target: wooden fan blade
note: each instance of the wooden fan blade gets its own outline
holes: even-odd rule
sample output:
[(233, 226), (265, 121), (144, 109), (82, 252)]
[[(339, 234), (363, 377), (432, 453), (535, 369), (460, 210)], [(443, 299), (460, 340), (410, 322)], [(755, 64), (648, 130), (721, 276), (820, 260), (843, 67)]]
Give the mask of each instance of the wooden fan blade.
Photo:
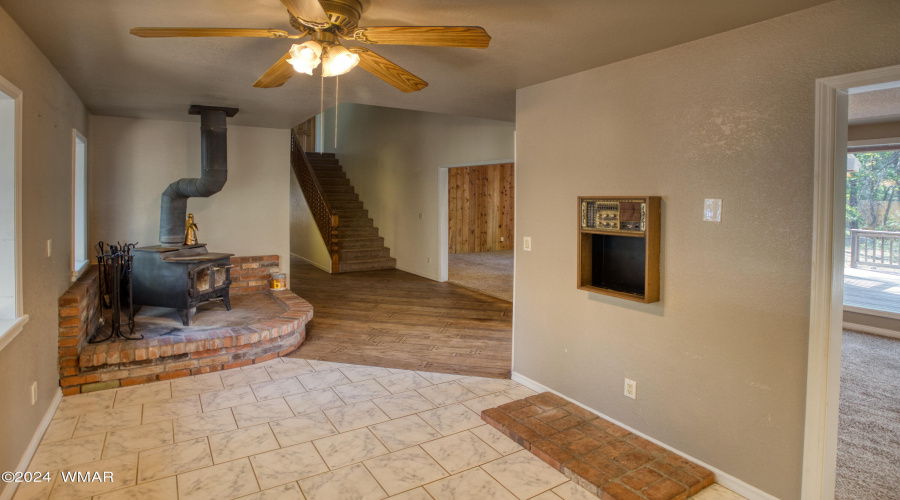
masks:
[(136, 36), (143, 37), (252, 37), (275, 38), (284, 38), (288, 37), (288, 33), (282, 30), (270, 29), (219, 28), (171, 28), (149, 27), (131, 28), (130, 33)]
[(283, 56), (264, 73), (253, 85), (254, 87), (265, 88), (270, 88), (279, 87), (283, 85), (292, 77), (295, 72), (294, 68), (287, 61), (292, 55), (288, 52)]
[(329, 19), (327, 14), (317, 0), (281, 0), (282, 4), (286, 7), (293, 16), (303, 20), (318, 23), (328, 23)]
[(365, 48), (354, 47), (349, 49), (360, 56), (359, 66), (365, 70), (378, 77), (400, 90), (404, 92), (412, 92), (421, 90), (426, 87), (428, 83), (404, 69), (375, 53)]
[(379, 27), (359, 28), (354, 31), (353, 38), (362, 42), (378, 44), (432, 46), (482, 48), (488, 48), (491, 38), (482, 27), (443, 27), (435, 26), (431, 27), (421, 26), (419, 27)]

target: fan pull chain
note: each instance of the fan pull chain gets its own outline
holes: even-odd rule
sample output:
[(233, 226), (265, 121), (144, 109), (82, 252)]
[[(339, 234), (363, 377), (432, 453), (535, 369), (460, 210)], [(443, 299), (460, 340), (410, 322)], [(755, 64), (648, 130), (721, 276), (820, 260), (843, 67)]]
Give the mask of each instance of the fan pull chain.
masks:
[[(320, 112), (319, 116), (323, 122), (323, 126), (321, 130), (322, 130), (324, 136), (324, 118), (325, 120), (324, 113), (324, 67), (321, 74), (320, 95)], [(323, 136), (322, 145), (323, 151), (319, 151), (324, 153), (324, 138)]]
[(336, 84), (335, 89), (335, 132), (334, 136), (335, 140), (334, 147), (337, 152), (338, 134), (338, 102), (339, 80), (339, 76), (335, 76), (335, 80)]

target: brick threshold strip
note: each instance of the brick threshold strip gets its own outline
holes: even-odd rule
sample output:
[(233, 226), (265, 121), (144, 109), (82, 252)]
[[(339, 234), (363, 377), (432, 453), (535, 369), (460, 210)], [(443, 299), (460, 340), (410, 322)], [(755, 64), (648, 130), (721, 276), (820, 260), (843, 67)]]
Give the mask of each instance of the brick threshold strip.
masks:
[(714, 476), (712, 472), (618, 426), (597, 416), (585, 409), (549, 392), (546, 392), (482, 411), (482, 419), (587, 490), (605, 500), (684, 500), (714, 483)]

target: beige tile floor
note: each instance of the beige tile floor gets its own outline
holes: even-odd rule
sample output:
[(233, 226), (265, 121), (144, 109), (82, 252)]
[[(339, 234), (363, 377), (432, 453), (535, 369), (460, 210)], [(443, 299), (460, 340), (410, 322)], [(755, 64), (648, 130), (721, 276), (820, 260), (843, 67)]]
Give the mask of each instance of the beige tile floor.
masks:
[[(378, 500), (510, 499), (565, 500), (596, 499), (479, 419), (481, 410), (535, 393), (513, 381), (369, 367), (299, 359), (281, 358), (251, 367), (63, 398), (28, 470), (51, 472), (52, 481), (20, 485), (14, 500), (114, 500), (233, 499)], [(60, 471), (113, 472), (113, 482), (66, 482)], [(716, 484), (693, 498), (697, 500), (739, 500), (744, 498)]]

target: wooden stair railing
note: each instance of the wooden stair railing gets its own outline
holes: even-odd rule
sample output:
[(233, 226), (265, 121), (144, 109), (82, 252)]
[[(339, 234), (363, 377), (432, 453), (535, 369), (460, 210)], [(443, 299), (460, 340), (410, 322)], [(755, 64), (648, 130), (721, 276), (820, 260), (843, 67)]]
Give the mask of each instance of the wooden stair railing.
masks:
[(338, 232), (339, 218), (333, 211), (325, 198), (323, 189), (317, 178), (301, 145), (300, 139), (295, 130), (291, 132), (291, 165), (310, 210), (331, 257), (331, 263), (332, 273), (339, 273)]

